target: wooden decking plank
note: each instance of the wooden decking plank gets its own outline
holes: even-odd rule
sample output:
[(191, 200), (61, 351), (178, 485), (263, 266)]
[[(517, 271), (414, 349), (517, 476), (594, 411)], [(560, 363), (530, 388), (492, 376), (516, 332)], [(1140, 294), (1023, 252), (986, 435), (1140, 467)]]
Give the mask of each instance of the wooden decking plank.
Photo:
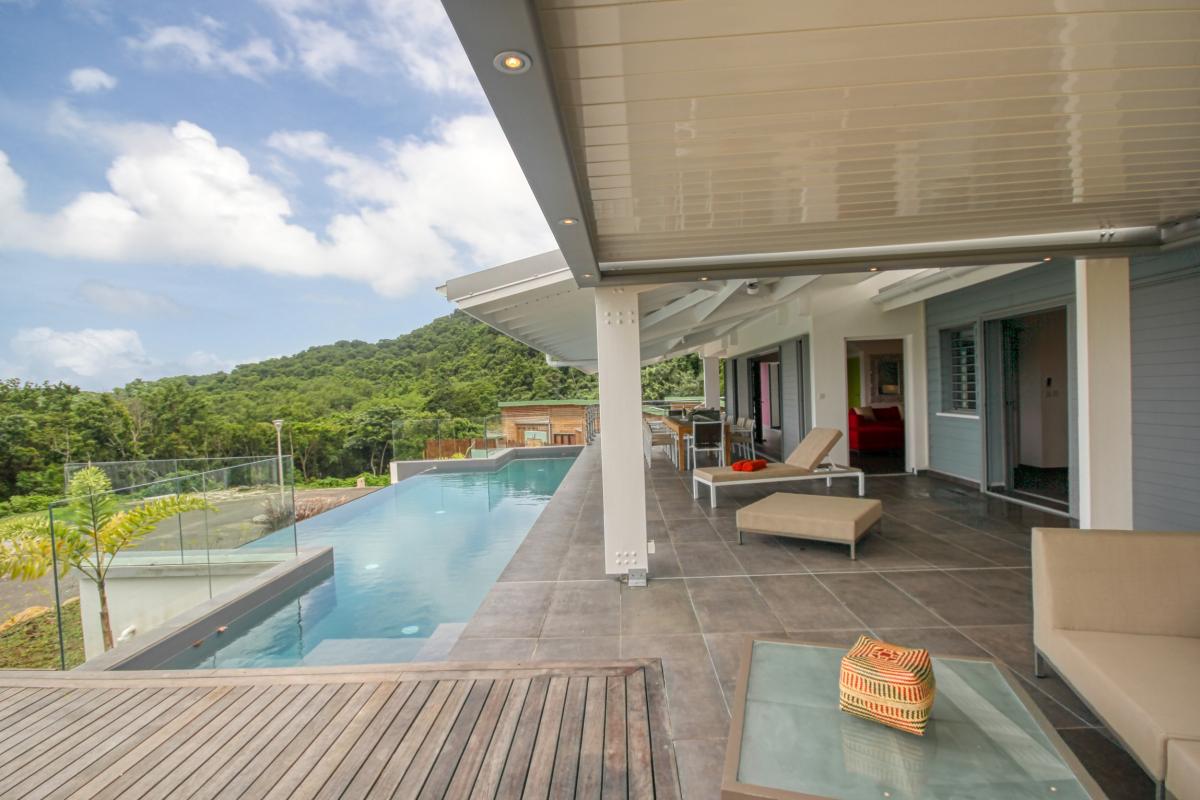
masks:
[(545, 701), (536, 733), (536, 739), (530, 759), (528, 773), (526, 777), (522, 797), (535, 798), (546, 798), (549, 791), (559, 740), (568, 683), (568, 676), (557, 676), (550, 680)]
[[(169, 737), (149, 748), (142, 749), (143, 758), (95, 794), (95, 800), (130, 800), (144, 796), (171, 770), (177, 767), (197, 748), (203, 743), (203, 737), (222, 721), (230, 719), (249, 700), (250, 694), (247, 687), (234, 687), (221, 698), (205, 707), (203, 711)], [(179, 689), (166, 689), (174, 697)]]
[(600, 798), (602, 785), (607, 692), (607, 679), (603, 677), (588, 677), (576, 788), (576, 798)]
[(469, 798), (494, 798), (531, 685), (531, 679), (514, 680), (511, 689), (471, 789)]
[(399, 683), (381, 710), (357, 739), (350, 750), (324, 784), (317, 795), (317, 800), (331, 800), (342, 797), (373, 749), (395, 722), (413, 692), (419, 684), (415, 682)]
[(479, 680), (475, 682), (440, 750), (417, 798), (431, 800), (445, 797), (451, 780), (477, 724), (480, 720), (486, 702), (496, 687), (496, 682)]
[(65, 797), (75, 793), (130, 754), (167, 730), (182, 726), (188, 717), (202, 712), (214, 690), (197, 687), (188, 691), (182, 699), (176, 695), (167, 695), (159, 703), (169, 706), (149, 715), (125, 735), (99, 746), (85, 758), (80, 759), (78, 771), (54, 790), (54, 797)]
[(75, 755), (89, 751), (94, 742), (121, 736), (124, 726), (135, 723), (145, 713), (162, 699), (165, 690), (147, 690), (125, 704), (116, 706), (110, 714), (92, 714), (82, 720), (83, 726), (76, 734), (56, 738), (47, 747), (35, 747), (20, 762), (20, 766), (6, 773), (6, 779), (0, 785), (0, 796), (23, 796), (34, 793), (40, 785), (53, 778), (61, 770), (70, 769)]
[(375, 744), (345, 790), (344, 796), (348, 798), (367, 797), (394, 752), (406, 735), (437, 685), (437, 681), (423, 680), (418, 683), (391, 724)]
[(300, 689), (293, 702), (288, 705), (238, 751), (227, 757), (218, 770), (203, 784), (192, 792), (191, 800), (211, 800), (218, 795), (252, 762), (271, 757), (271, 749), (280, 733), (294, 722), (298, 717), (314, 715), (336, 689), (335, 685), (310, 684), (306, 685), (294, 684), (288, 687)]
[(493, 681), (487, 700), (454, 768), (452, 777), (442, 796), (458, 800), (462, 800), (469, 796), (488, 748), (496, 730), (501, 714), (513, 689), (513, 681), (507, 678)]
[(400, 783), (391, 795), (396, 798), (404, 798), (408, 800), (417, 796), (428, 778), (439, 754), (445, 747), (448, 738), (474, 688), (479, 681), (458, 681), (442, 710), (413, 758)]
[[(205, 760), (173, 790), (173, 797), (189, 797), (204, 786), (208, 785), (220, 770), (244, 750), (255, 746), (255, 740), (271, 722), (288, 711), (290, 706), (299, 704), (298, 697), (306, 687), (298, 685), (279, 685), (272, 687), (275, 691), (265, 706), (257, 707), (253, 713), (243, 712), (244, 720), (236, 721), (230, 727), (229, 736), (214, 737), (213, 742), (219, 742), (219, 746), (210, 751), (208, 743), (204, 749), (208, 751)], [(198, 753), (196, 759), (204, 754)]]
[[(263, 797), (288, 772), (301, 754), (362, 688), (364, 684), (341, 684), (323, 708), (303, 726), (292, 730), (292, 739), (267, 762), (254, 762), (252, 770), (244, 771), (228, 788), (237, 787), (237, 797)], [(283, 738), (282, 732), (277, 738)]]
[(246, 702), (239, 704), (232, 718), (217, 717), (199, 737), (200, 743), (182, 764), (168, 772), (153, 788), (153, 796), (175, 796), (181, 793), (180, 788), (195, 772), (205, 767), (217, 750), (261, 716), (282, 693), (285, 686), (263, 686), (262, 690), (248, 695)]
[(654, 796), (654, 783), (645, 680), (645, 670), (637, 670), (629, 675), (626, 680), (626, 718), (628, 785), (629, 796), (633, 798), (648, 798)]
[(440, 715), (444, 706), (451, 700), (451, 696), (461, 692), (465, 694), (465, 684), (459, 681), (438, 681), (424, 705), (393, 752), (380, 773), (371, 791), (372, 797), (386, 798), (391, 796), (400, 784), (414, 757)]
[(626, 685), (624, 677), (608, 677), (607, 682), (606, 717), (604, 744), (604, 759), (602, 795), (607, 800), (616, 800), (627, 797), (628, 783), (626, 713)]
[(38, 741), (24, 754), (18, 763), (5, 770), (4, 780), (0, 780), (0, 798), (16, 792), (16, 787), (25, 781), (29, 776), (37, 774), (49, 764), (53, 764), (60, 754), (70, 749), (80, 741), (88, 741), (94, 736), (103, 732), (117, 720), (123, 720), (130, 709), (136, 712), (143, 702), (168, 690), (143, 689), (118, 697), (116, 702), (101, 715), (91, 714), (82, 718), (55, 734)]
[(655, 797), (661, 800), (673, 800), (681, 797), (681, 793), (671, 736), (663, 673), (661, 663), (657, 661), (643, 669), (645, 680), (651, 749), (651, 755), (655, 789)]
[(316, 763), (312, 763), (300, 783), (292, 793), (291, 798), (312, 798), (320, 791), (326, 782), (336, 771), (346, 757), (371, 726), (401, 685), (393, 682), (384, 682), (376, 685), (375, 689), (337, 736), (329, 745)]
[(0, 726), (5, 731), (6, 740), (0, 746), (0, 770), (8, 763), (19, 758), (35, 744), (62, 730), (79, 719), (117, 700), (121, 693), (117, 690), (103, 690), (98, 692), (81, 691), (81, 696), (77, 697), (69, 706), (61, 707), (50, 717), (39, 721), (41, 724), (28, 728)]
[(186, 692), (182, 700), (177, 693), (159, 694), (155, 705), (138, 710), (136, 717), (116, 735), (106, 736), (81, 742), (72, 750), (62, 756), (52, 773), (35, 789), (24, 796), (28, 800), (39, 800), (50, 795), (61, 797), (72, 793), (109, 764), (178, 714), (180, 704), (192, 702), (204, 693), (202, 689), (195, 689)]
[(45, 688), (29, 688), (13, 698), (0, 709), (0, 726), (6, 725), (22, 716), (26, 707), (39, 702), (45, 698), (53, 696), (60, 690)]
[(0, 722), (0, 730), (10, 735), (24, 735), (26, 731), (36, 730), (39, 721), (45, 720), (46, 716), (87, 696), (87, 691), (73, 689), (65, 689), (57, 691), (51, 691), (37, 701), (24, 708), (21, 712), (6, 722)]
[(549, 796), (553, 798), (574, 796), (579, 764), (587, 686), (588, 682), (586, 676), (570, 676), (568, 683), (560, 726)]
[(508, 754), (499, 786), (496, 793), (497, 800), (508, 800), (521, 797), (530, 765), (530, 760), (537, 735), (542, 711), (544, 707), (550, 681), (547, 676), (539, 676), (531, 681), (529, 692)]
[[(290, 765), (267, 786), (265, 793), (254, 795), (269, 800), (291, 797), (295, 789), (304, 781), (310, 770), (320, 763), (330, 747), (342, 734), (371, 698), (381, 691), (381, 683), (359, 684), (345, 702), (303, 749), (297, 749)], [(389, 683), (386, 687), (389, 691), (393, 685)]]

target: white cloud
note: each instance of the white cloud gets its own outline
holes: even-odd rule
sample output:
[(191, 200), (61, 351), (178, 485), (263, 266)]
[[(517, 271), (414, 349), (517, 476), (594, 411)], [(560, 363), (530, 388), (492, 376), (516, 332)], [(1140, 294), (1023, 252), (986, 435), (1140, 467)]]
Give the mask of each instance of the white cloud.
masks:
[(476, 76), (439, 0), (366, 0), (371, 22), (371, 40), (386, 58), (400, 64), (417, 85), (434, 92), (451, 92), (469, 95), (482, 95)]
[(174, 300), (164, 295), (127, 287), (116, 286), (102, 281), (92, 281), (84, 282), (80, 287), (80, 295), (89, 303), (105, 311), (115, 314), (130, 316), (179, 313), (183, 310)]
[(209, 17), (202, 20), (203, 28), (173, 25), (151, 28), (141, 39), (127, 39), (128, 47), (154, 61), (159, 61), (173, 57), (180, 59), (187, 65), (202, 71), (225, 72), (259, 81), (264, 75), (283, 69), (284, 64), (271, 41), (263, 37), (250, 37), (238, 47), (227, 47), (218, 38), (221, 26)]
[(180, 359), (175, 360), (154, 358), (148, 355), (137, 331), (123, 328), (101, 329), (62, 330), (41, 326), (19, 329), (8, 344), (12, 359), (0, 362), (0, 372), (5, 377), (18, 377), (34, 380), (63, 380), (86, 389), (107, 390), (138, 378), (146, 379), (185, 374), (204, 374), (231, 370), (237, 363), (207, 351), (197, 350)]
[(169, 128), (140, 124), (111, 125), (62, 113), (59, 125), (119, 150), (107, 173), (108, 189), (81, 193), (57, 212), (42, 215), (27, 208), (24, 183), (0, 150), (0, 248), (98, 260), (247, 267), (282, 275), (339, 277), (368, 283), (383, 295), (399, 296), (419, 286), (428, 287), (467, 269), (498, 263), (550, 248), (553, 240), (496, 121), (488, 116), (467, 115), (439, 124), (430, 137), (386, 144), (386, 158), (370, 159), (339, 149), (321, 132), (280, 132), (270, 142), (281, 154), (321, 165), (343, 211), (332, 216), (320, 231), (293, 223), (291, 203), (280, 187), (254, 171), (240, 151), (220, 145), (210, 132), (186, 121)]
[(19, 363), (32, 366), (37, 373), (46, 374), (50, 369), (70, 371), (80, 378), (93, 378), (103, 375), (118, 375), (140, 373), (150, 365), (138, 333), (128, 329), (86, 329), (74, 331), (60, 331), (47, 327), (21, 328), (10, 342), (10, 348)]
[(68, 74), (68, 82), (73, 92), (80, 93), (90, 93), (113, 90), (118, 82), (115, 77), (96, 67), (86, 67), (73, 70)]

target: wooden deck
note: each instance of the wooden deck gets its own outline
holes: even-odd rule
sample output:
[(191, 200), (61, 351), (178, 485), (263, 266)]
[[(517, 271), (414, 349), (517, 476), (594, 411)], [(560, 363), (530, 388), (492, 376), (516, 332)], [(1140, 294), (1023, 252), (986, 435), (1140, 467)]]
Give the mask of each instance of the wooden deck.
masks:
[(428, 798), (680, 798), (659, 660), (639, 660), (598, 665), (560, 664), (427, 664), (323, 669), (103, 673), (0, 673), (0, 797), (7, 798)]

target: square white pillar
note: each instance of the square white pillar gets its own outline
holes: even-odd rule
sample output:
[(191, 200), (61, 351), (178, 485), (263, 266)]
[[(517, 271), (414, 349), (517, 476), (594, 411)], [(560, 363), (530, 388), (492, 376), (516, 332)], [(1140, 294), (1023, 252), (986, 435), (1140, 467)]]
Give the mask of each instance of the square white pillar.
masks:
[(719, 409), (721, 400), (720, 383), (720, 359), (716, 357), (703, 357), (702, 361), (703, 369), (703, 385), (704, 407), (714, 409)]
[(626, 574), (632, 569), (646, 570), (647, 566), (647, 533), (645, 503), (645, 469), (643, 449), (638, 294), (632, 287), (596, 288), (595, 299), (601, 432), (605, 562), (606, 574)]
[(1132, 390), (1129, 262), (1127, 258), (1081, 259), (1076, 262), (1076, 317), (1080, 528), (1132, 529)]

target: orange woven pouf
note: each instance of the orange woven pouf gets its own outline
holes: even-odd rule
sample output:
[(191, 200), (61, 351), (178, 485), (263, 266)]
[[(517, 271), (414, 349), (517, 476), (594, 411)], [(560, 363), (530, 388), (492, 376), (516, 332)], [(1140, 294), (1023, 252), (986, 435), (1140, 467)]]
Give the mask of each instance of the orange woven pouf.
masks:
[(928, 650), (903, 647), (885, 642), (863, 635), (841, 660), (839, 707), (848, 713), (917, 735), (923, 735), (935, 697), (935, 682)]

